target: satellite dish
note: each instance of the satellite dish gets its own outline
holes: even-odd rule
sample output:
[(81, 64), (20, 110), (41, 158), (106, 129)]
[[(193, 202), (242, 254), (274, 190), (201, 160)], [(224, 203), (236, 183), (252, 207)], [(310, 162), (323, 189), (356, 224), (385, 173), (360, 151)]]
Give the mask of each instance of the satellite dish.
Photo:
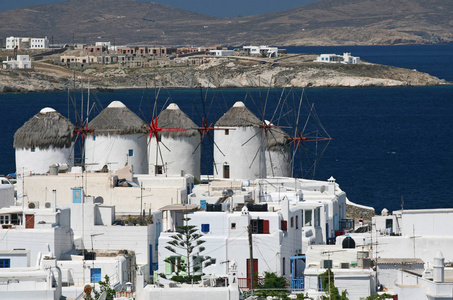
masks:
[(33, 209), (35, 208), (35, 203), (32, 202), (28, 204), (28, 208)]
[(320, 192), (323, 193), (324, 193), (326, 189), (326, 187), (324, 184), (322, 187), (321, 185)]
[(104, 201), (103, 197), (99, 196), (95, 198), (94, 203), (97, 204), (103, 204), (104, 202)]

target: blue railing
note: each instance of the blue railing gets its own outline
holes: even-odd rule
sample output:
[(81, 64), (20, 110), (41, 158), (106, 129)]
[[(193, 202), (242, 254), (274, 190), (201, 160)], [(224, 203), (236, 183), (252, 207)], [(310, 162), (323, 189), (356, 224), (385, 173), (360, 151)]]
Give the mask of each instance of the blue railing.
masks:
[(296, 277), (292, 278), (292, 291), (303, 291), (304, 289), (304, 277)]

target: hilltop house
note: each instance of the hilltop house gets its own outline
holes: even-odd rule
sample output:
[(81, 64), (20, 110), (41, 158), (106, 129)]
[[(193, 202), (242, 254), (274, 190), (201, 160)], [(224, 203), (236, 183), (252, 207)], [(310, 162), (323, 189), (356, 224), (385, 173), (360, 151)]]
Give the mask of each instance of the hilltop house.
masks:
[(41, 38), (19, 37), (15, 37), (11, 36), (6, 38), (6, 49), (48, 49), (49, 47), (49, 40), (47, 37)]
[(360, 64), (360, 57), (357, 57), (351, 56), (351, 53), (343, 53), (343, 55), (331, 54), (322, 54), (318, 55), (316, 60), (313, 61), (315, 62), (334, 63), (355, 64)]
[(7, 60), (3, 62), (3, 68), (6, 69), (31, 69), (32, 65), (29, 55), (17, 55), (17, 59), (10, 58), (12, 59), (7, 58)]

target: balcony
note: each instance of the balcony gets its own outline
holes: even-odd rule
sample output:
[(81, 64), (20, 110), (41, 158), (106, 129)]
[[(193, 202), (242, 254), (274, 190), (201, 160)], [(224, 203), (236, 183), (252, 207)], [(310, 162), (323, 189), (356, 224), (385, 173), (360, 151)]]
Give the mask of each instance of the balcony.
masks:
[(303, 291), (304, 289), (304, 277), (294, 277), (296, 278), (292, 278), (291, 283), (291, 287), (292, 291)]
[[(238, 282), (239, 286), (240, 289), (247, 290), (251, 288), (251, 279), (249, 278), (238, 278)], [(264, 278), (255, 278), (254, 287), (254, 288), (258, 288), (258, 286), (264, 284)]]

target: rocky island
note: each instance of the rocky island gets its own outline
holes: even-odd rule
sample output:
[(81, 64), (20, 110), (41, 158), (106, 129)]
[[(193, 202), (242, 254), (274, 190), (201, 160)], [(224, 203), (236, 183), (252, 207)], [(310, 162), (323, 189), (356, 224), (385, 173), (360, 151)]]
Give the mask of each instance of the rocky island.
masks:
[[(419, 86), (448, 84), (445, 80), (418, 71), (364, 62), (357, 64), (333, 64), (313, 62), (317, 55), (303, 54), (288, 54), (275, 58), (227, 57), (192, 56), (185, 58), (176, 64), (168, 64), (163, 66), (134, 68), (115, 64), (110, 65), (88, 64), (78, 68), (69, 68), (55, 64), (48, 58), (33, 63), (33, 69), (29, 71), (19, 70), (0, 70), (0, 92), (42, 92), (66, 90), (74, 86), (74, 76), (77, 86), (82, 81), (86, 83), (89, 79), (91, 88), (96, 89), (113, 89), (144, 88), (148, 86), (162, 86), (172, 88), (194, 88), (199, 87), (208, 88), (272, 88), (293, 87), (297, 88), (312, 87), (360, 87), (383, 86)], [(199, 60), (199, 64), (192, 64), (195, 59)]]

